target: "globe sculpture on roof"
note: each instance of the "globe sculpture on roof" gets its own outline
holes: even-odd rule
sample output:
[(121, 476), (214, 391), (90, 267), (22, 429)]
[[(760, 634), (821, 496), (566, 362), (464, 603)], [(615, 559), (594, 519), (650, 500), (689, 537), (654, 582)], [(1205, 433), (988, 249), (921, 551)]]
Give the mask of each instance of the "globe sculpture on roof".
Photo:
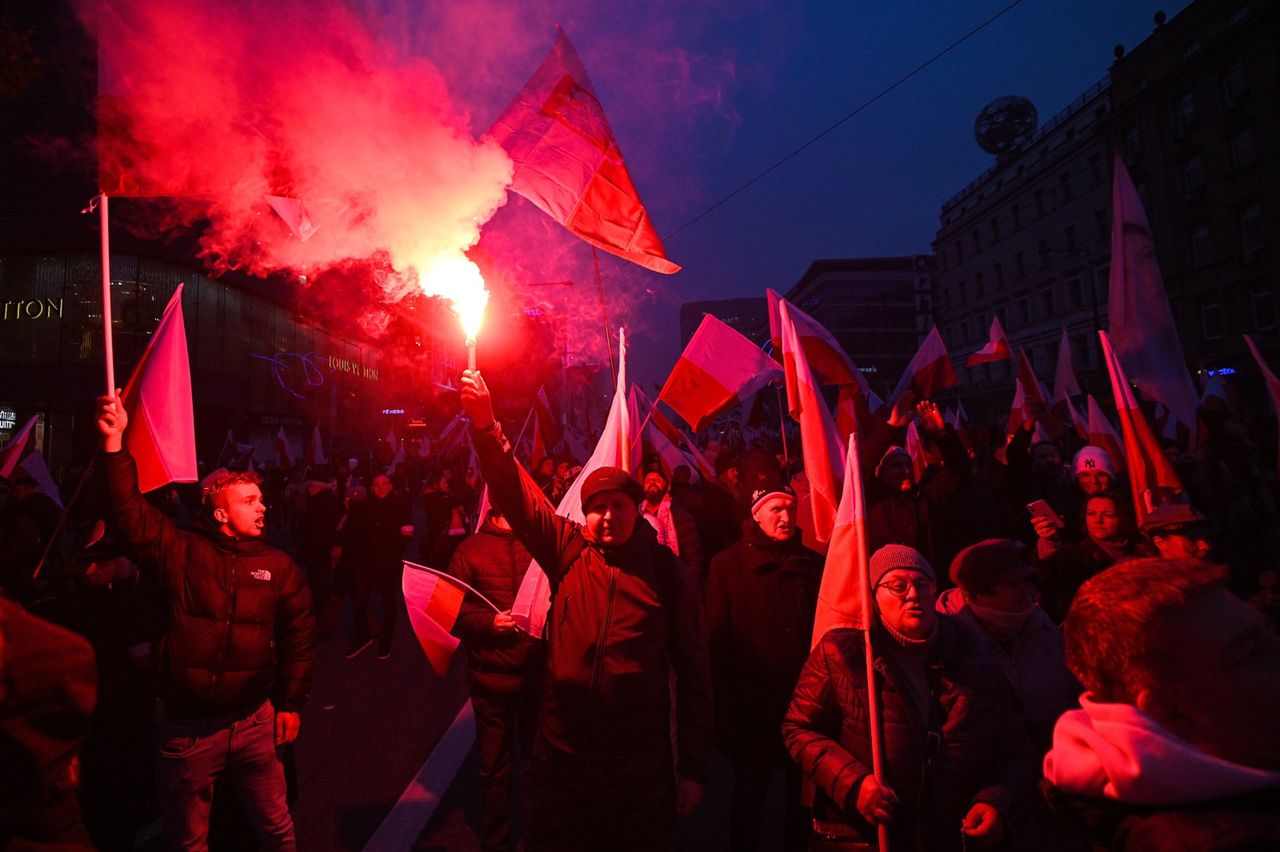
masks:
[(1036, 110), (1031, 101), (1022, 96), (1003, 96), (986, 105), (976, 118), (974, 130), (976, 140), (983, 149), (999, 158), (1003, 158), (1025, 147), (1036, 130), (1038, 118)]

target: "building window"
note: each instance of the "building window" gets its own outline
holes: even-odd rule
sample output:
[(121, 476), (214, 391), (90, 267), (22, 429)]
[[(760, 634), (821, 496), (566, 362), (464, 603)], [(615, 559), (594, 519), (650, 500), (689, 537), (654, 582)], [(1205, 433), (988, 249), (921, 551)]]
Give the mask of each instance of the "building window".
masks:
[(1091, 364), (1093, 359), (1093, 349), (1089, 346), (1090, 336), (1076, 336), (1071, 338), (1072, 352), (1074, 358), (1081, 364)]
[(1096, 233), (1096, 239), (1103, 240), (1109, 238), (1110, 225), (1109, 218), (1109, 211), (1106, 207), (1094, 211), (1094, 221)]
[(1240, 169), (1252, 164), (1255, 159), (1255, 151), (1250, 127), (1232, 133), (1229, 139), (1230, 155), (1231, 164), (1233, 169)]
[(1193, 194), (1198, 192), (1203, 188), (1204, 182), (1202, 158), (1199, 154), (1195, 154), (1185, 160), (1182, 167), (1183, 189), (1186, 194)]
[(990, 219), (990, 225), (992, 233), (992, 237), (993, 243), (1000, 241), (1000, 230), (998, 217), (994, 217)]
[(1071, 200), (1072, 196), (1071, 187), (1071, 176), (1069, 171), (1065, 171), (1059, 174), (1059, 185), (1061, 193), (1061, 201), (1065, 203)]
[(1193, 227), (1191, 234), (1191, 249), (1194, 268), (1199, 269), (1206, 268), (1212, 261), (1212, 256), (1210, 230), (1208, 223), (1199, 223)]
[(1182, 55), (1183, 59), (1188, 59), (1195, 55), (1199, 52), (1201, 46), (1199, 40), (1192, 40), (1183, 48)]
[(1003, 267), (1001, 263), (994, 263), (994, 271), (997, 288), (1002, 288), (1004, 284)]
[(1261, 248), (1263, 244), (1263, 234), (1262, 209), (1260, 203), (1254, 203), (1247, 206), (1240, 211), (1239, 217), (1242, 253), (1249, 255)]
[(1024, 326), (1029, 324), (1031, 320), (1030, 301), (1028, 297), (1022, 297), (1017, 301), (1016, 306), (1018, 321), (1019, 325)]
[(1226, 66), (1221, 77), (1221, 85), (1224, 102), (1227, 107), (1234, 106), (1239, 100), (1245, 88), (1245, 78), (1242, 60), (1236, 59)]
[(1010, 212), (1012, 221), (1012, 227), (1015, 232), (1021, 229), (1022, 225), (1020, 215), (1020, 209), (1018, 203), (1013, 203), (1010, 208)]
[(1007, 319), (1005, 307), (1003, 305), (995, 310), (995, 316), (1000, 322), (1002, 327), (1007, 325)]
[(957, 302), (961, 307), (967, 303), (966, 284), (964, 281), (957, 281)]
[(1202, 302), (1201, 309), (1202, 334), (1205, 339), (1216, 339), (1223, 336), (1223, 320), (1221, 306), (1217, 301), (1206, 301)]
[(1076, 229), (1074, 225), (1069, 225), (1064, 228), (1064, 238), (1068, 249), (1076, 249)]
[(1050, 264), (1049, 255), (1049, 248), (1047, 240), (1039, 240), (1037, 243), (1037, 249), (1039, 257), (1040, 267), (1042, 269), (1048, 268)]
[(1104, 182), (1104, 176), (1102, 166), (1102, 158), (1100, 153), (1094, 153), (1089, 156), (1089, 163), (1092, 185), (1097, 186)]
[(982, 248), (980, 231), (977, 227), (972, 230), (971, 237), (973, 242), (973, 246), (975, 254), (981, 253)]
[(968, 343), (969, 339), (969, 325), (967, 320), (960, 320), (958, 327), (958, 344), (963, 345)]
[(1186, 90), (1177, 100), (1175, 107), (1175, 129), (1184, 130), (1194, 123), (1196, 116), (1194, 94), (1192, 90)]
[(1045, 214), (1045, 204), (1044, 193), (1040, 188), (1033, 191), (1033, 199), (1037, 217), (1043, 217)]
[(1254, 327), (1254, 331), (1273, 331), (1277, 328), (1276, 319), (1275, 301), (1270, 288), (1254, 288), (1251, 293), (1251, 302)]
[(1083, 286), (1080, 277), (1073, 277), (1067, 281), (1067, 289), (1069, 300), (1069, 304), (1072, 309), (1077, 309), (1083, 307)]
[(1025, 274), (1024, 253), (1020, 251), (1015, 253), (1015, 270), (1017, 277), (1022, 278)]
[(962, 242), (957, 241), (955, 245), (955, 251), (957, 264), (962, 263), (964, 259), (963, 248)]
[(1055, 299), (1053, 289), (1047, 289), (1040, 292), (1041, 312), (1042, 317), (1047, 318), (1052, 318), (1055, 313)]

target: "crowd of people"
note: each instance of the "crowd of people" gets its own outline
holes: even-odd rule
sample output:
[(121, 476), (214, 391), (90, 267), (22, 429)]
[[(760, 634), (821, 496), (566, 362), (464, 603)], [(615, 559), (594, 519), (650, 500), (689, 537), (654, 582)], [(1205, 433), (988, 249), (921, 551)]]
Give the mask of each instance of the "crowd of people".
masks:
[[(1122, 460), (1068, 432), (951, 424), (926, 400), (914, 412), (923, 451), (908, 452), (901, 432), (881, 423), (861, 444), (874, 624), (813, 633), (826, 562), (807, 517), (805, 475), (771, 444), (703, 447), (715, 477), (647, 456), (641, 472), (596, 467), (581, 479), (582, 524), (554, 511), (579, 474), (579, 460), (555, 456), (520, 465), (478, 373), (464, 373), (462, 397), (475, 465), (403, 466), (392, 475), (367, 461), (268, 476), (222, 469), (207, 475), (192, 500), (175, 488), (143, 497), (123, 436), (129, 423), (115, 397), (101, 398), (96, 416), (104, 447), (64, 525), (74, 546), (46, 565), (62, 515), (20, 471), (0, 497), (0, 766), (0, 848), (130, 848), (141, 821), (158, 813), (172, 847), (293, 849), (291, 757), (321, 640), (348, 641), (346, 656), (389, 658), (401, 608), (401, 559), (446, 569), (488, 599), (467, 595), (457, 619), (476, 722), (484, 849), (670, 849), (680, 819), (702, 807), (717, 752), (732, 776), (722, 848), (877, 849), (883, 836), (892, 850), (1264, 849), (1280, 847), (1280, 596), (1280, 494), (1243, 420), (1224, 410), (1205, 411), (1194, 447), (1165, 442), (1187, 494), (1135, 520)], [(517, 592), (532, 559), (546, 572), (552, 595), (544, 635), (531, 637), (512, 614)], [(771, 790), (783, 815), (779, 832), (765, 826)], [(291, 555), (266, 544), (273, 523)]]

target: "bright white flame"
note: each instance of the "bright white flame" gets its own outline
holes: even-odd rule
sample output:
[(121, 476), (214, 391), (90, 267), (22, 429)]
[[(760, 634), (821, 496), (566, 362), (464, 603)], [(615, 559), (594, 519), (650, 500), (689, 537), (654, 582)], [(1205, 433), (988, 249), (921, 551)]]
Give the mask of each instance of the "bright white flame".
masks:
[(437, 261), (420, 279), (420, 285), (425, 295), (442, 297), (450, 301), (454, 312), (459, 318), (467, 340), (474, 341), (482, 324), (489, 295), (479, 269), (474, 263), (464, 256)]

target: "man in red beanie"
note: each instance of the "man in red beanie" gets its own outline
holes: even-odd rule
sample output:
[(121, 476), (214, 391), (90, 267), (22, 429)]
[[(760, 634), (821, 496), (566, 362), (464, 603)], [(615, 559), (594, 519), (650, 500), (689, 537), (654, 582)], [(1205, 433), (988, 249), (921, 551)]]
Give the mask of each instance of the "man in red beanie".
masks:
[[(604, 467), (587, 474), (581, 489), (584, 525), (559, 517), (531, 477), (517, 464), (493, 414), (489, 392), (478, 371), (466, 371), (462, 378), (462, 405), (472, 424), (473, 441), (491, 500), (546, 573), (552, 587), (552, 607), (547, 620), (548, 647), (542, 707), (529, 767), (526, 845), (527, 850), (653, 850), (670, 848), (676, 815), (690, 813), (700, 801), (710, 758), (712, 717), (709, 667), (701, 604), (696, 587), (671, 550), (659, 544), (652, 525), (638, 522), (642, 488), (623, 469)], [(675, 683), (676, 742), (672, 744), (671, 672)]]

